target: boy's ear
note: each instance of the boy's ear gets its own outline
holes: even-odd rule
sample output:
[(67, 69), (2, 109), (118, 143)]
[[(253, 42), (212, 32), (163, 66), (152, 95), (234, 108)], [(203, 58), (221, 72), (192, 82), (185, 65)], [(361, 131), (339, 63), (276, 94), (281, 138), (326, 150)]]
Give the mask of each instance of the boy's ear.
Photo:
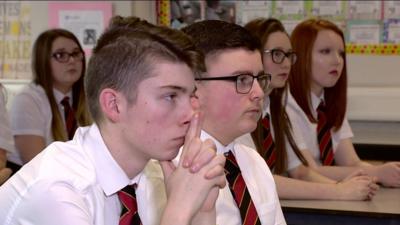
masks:
[(118, 122), (120, 119), (121, 107), (121, 97), (123, 97), (120, 93), (113, 89), (109, 88), (104, 88), (101, 92), (99, 96), (99, 102), (102, 112), (106, 118), (113, 122)]

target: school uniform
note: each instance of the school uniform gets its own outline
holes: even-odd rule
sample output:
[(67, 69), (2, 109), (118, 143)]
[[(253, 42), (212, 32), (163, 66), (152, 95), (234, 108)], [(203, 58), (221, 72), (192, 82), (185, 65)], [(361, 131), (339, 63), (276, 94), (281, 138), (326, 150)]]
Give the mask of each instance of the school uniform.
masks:
[[(288, 157), (287, 158), (287, 170), (290, 170), (295, 168), (301, 165), (302, 164), (300, 160), (294, 152), (294, 151), (289, 142), (289, 141), (286, 140), (285, 144)], [(250, 133), (248, 133), (236, 139), (238, 142), (251, 148), (256, 150), (256, 147), (254, 143)], [(270, 106), (269, 102), (270, 102), (269, 98), (266, 98), (263, 110), (263, 113), (262, 118), (264, 118), (268, 113), (270, 116)], [(302, 141), (301, 137), (299, 137), (293, 132), (292, 134), (297, 146), (301, 149), (306, 146), (305, 145)], [(270, 124), (271, 128), (271, 134), (273, 138), (275, 138), (274, 133), (273, 125), (271, 120)]]
[(3, 96), (3, 91), (1, 85), (0, 88), (0, 148), (4, 150), (9, 154), (14, 152), (15, 151), (14, 146), (14, 140), (12, 135), (11, 132), (8, 113), (6, 107), (6, 100), (4, 94)]
[[(320, 158), (320, 153), (318, 141), (317, 127), (317, 123), (312, 123), (297, 103), (291, 94), (289, 94), (288, 99), (288, 103), (286, 107), (286, 110), (292, 124), (294, 133), (302, 139), (304, 146), (300, 146), (302, 150), (309, 150), (311, 154), (315, 161), (321, 165)], [(345, 117), (341, 126), (339, 130), (335, 131), (331, 130), (333, 152), (336, 152), (338, 146), (341, 140), (353, 137), (353, 133), (346, 117)], [(312, 112), (315, 119), (317, 116), (317, 110), (318, 106), (323, 99), (323, 93), (320, 98), (311, 92), (311, 96)]]
[[(53, 118), (48, 98), (43, 88), (39, 85), (32, 83), (30, 83), (19, 93), (14, 97), (10, 113), (10, 119), (12, 134), (15, 135), (35, 135), (43, 137), (46, 146), (54, 141), (51, 129), (51, 123)], [(70, 100), (70, 104), (72, 105), (72, 90), (66, 95), (57, 90), (53, 89), (54, 96), (59, 108), (62, 121), (65, 121), (64, 117), (64, 109), (61, 103), (60, 103), (65, 96), (68, 96)], [(18, 151), (16, 151), (9, 157), (9, 161), (21, 165), (23, 164)]]
[[(121, 212), (121, 205), (117, 192), (129, 184), (137, 184), (146, 179), (146, 175), (141, 173), (133, 179), (129, 179), (122, 169), (113, 158), (103, 140), (96, 124), (88, 127), (78, 128), (73, 140), (66, 142), (54, 142), (27, 164), (4, 184), (0, 188), (0, 219), (3, 225), (25, 224), (56, 225), (118, 225)], [(145, 198), (138, 198), (139, 214), (143, 225), (156, 224), (152, 222), (154, 215), (142, 210), (147, 202), (140, 202)], [(148, 187), (139, 185), (135, 194), (142, 196), (147, 196)]]
[[(230, 151), (233, 153), (239, 166), (258, 215), (260, 219), (261, 224), (266, 225), (275, 225), (286, 224), (281, 208), (276, 189), (276, 186), (271, 173), (266, 163), (256, 151), (235, 141), (226, 146), (223, 145), (214, 138), (204, 131), (202, 131), (200, 139), (204, 140), (209, 138), (216, 143), (217, 150), (217, 154), (223, 154)], [(217, 224), (241, 225), (242, 221), (239, 210), (228, 184), (221, 191), (216, 202)], [(162, 179), (162, 172), (160, 168), (159, 171), (150, 171), (154, 175), (149, 178), (155, 183), (146, 185), (158, 186), (159, 188), (152, 188), (154, 192), (165, 193), (164, 186), (160, 185), (161, 181), (156, 179)], [(159, 199), (159, 203), (162, 206), (155, 209), (149, 208), (144, 211), (153, 211), (158, 210), (165, 206), (166, 199)], [(157, 166), (153, 166), (152, 169), (157, 169)], [(176, 164), (178, 159), (175, 159)], [(152, 194), (147, 195), (152, 197)]]
[[(2, 87), (0, 85), (0, 149), (2, 149), (6, 151), (7, 158), (11, 156), (9, 155), (15, 154), (16, 151), (12, 134), (9, 121), (9, 116), (6, 107), (6, 99), (3, 93)], [(11, 162), (7, 160), (6, 165), (6, 167), (11, 169), (13, 173), (17, 171), (20, 167), (20, 166)]]

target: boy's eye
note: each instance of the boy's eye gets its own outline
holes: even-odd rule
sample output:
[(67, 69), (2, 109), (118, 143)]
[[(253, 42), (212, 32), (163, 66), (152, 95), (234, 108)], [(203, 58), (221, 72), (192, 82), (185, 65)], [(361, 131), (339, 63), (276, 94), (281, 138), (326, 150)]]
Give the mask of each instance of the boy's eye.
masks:
[(177, 95), (175, 94), (169, 94), (164, 97), (168, 100), (172, 100), (175, 99)]

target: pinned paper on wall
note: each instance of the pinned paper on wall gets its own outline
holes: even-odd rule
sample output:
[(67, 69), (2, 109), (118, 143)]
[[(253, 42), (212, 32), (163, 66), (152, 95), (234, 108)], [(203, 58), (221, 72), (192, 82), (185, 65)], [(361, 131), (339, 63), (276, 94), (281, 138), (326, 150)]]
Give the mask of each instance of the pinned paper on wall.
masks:
[(389, 43), (400, 44), (400, 19), (387, 19), (389, 20), (385, 20), (384, 25), (383, 38), (383, 42), (385, 43)]
[(0, 79), (12, 79), (25, 80), (31, 78), (31, 49), (32, 43), (31, 39), (32, 34), (31, 21), (31, 2), (9, 1), (2, 1), (0, 4), (0, 73)]
[(400, 1), (396, 0), (397, 1), (392, 1), (386, 0), (382, 3), (384, 3), (384, 18), (387, 19), (393, 19), (400, 18)]
[(380, 21), (373, 20), (369, 21), (363, 20), (358, 20), (356, 21), (348, 21), (347, 24), (347, 41), (345, 42), (352, 44), (356, 43), (357, 44), (379, 44), (380, 42), (380, 31), (381, 27), (380, 25)]
[(186, 26), (198, 21), (205, 20), (221, 20), (233, 23), (235, 23), (236, 15), (236, 1), (232, 0), (227, 0), (221, 1), (215, 0), (213, 1), (195, 0), (188, 1), (184, 0), (156, 0), (156, 6), (157, 24), (169, 26), (173, 28), (179, 29)]
[(305, 1), (273, 1), (272, 8), (273, 8), (273, 12), (272, 12), (274, 16), (275, 17), (282, 20), (299, 20), (303, 19), (306, 14)]
[(236, 16), (236, 23), (243, 25), (254, 19), (263, 17), (264, 18), (269, 18), (271, 15), (272, 4), (271, 1), (267, 1), (263, 0), (265, 1), (237, 1), (236, 4), (237, 11)]
[(112, 6), (110, 2), (89, 2), (50, 2), (48, 6), (49, 10), (49, 27), (57, 27), (69, 30), (76, 35), (86, 54), (90, 56), (91, 51), (101, 34), (107, 26), (112, 15)]
[(308, 16), (318, 16), (330, 18), (337, 20), (340, 20), (345, 19), (345, 15), (346, 5), (344, 1), (325, 1), (315, 0), (317, 1), (312, 1), (308, 2), (307, 0), (307, 8), (311, 9), (307, 10), (309, 14)]
[(368, 1), (350, 0), (352, 1), (348, 1), (348, 10), (349, 16), (348, 14), (348, 19), (374, 19), (378, 20), (382, 18), (383, 11), (382, 6), (382, 2), (380, 1)]

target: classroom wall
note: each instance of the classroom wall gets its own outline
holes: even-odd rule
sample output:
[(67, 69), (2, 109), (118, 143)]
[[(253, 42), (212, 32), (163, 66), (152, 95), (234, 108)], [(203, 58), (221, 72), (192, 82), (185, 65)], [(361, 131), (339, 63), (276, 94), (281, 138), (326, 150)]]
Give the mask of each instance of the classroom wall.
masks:
[(400, 145), (400, 56), (385, 56), (363, 55), (348, 55), (348, 74), (349, 78), (348, 101), (348, 116), (355, 135), (354, 142), (361, 143), (393, 144)]
[[(137, 0), (133, 1), (112, 1), (113, 11), (113, 15), (117, 15), (126, 16), (134, 15), (145, 19), (151, 22), (155, 22), (156, 20), (155, 14), (153, 11), (155, 5), (154, 1), (150, 1), (142, 0), (140, 1)], [(48, 28), (48, 10), (47, 6), (50, 1), (31, 1), (32, 15), (32, 40), (35, 40), (39, 33)]]
[[(151, 22), (156, 22), (155, 12), (154, 14), (155, 5), (154, 1), (149, 1), (143, 0), (141, 1), (111, 1), (113, 10), (113, 15), (117, 15), (126, 16), (134, 15), (145, 19)], [(51, 1), (29, 1), (31, 8), (31, 20), (32, 44), (39, 34), (48, 28), (48, 3)], [(0, 78), (0, 82), (6, 87), (8, 100), (7, 103), (7, 108), (9, 108), (13, 97), (29, 80), (1, 80)]]
[[(362, 55), (348, 55), (348, 73), (349, 77), (348, 110), (348, 115), (355, 134), (354, 141), (360, 143), (400, 144), (400, 56), (384, 56)], [(127, 16), (132, 15), (141, 17), (151, 22), (156, 22), (155, 5), (154, 1), (112, 1), (113, 9), (113, 15)], [(32, 40), (35, 40), (38, 34), (47, 28), (48, 24), (48, 16), (47, 5), (48, 1), (39, 1), (37, 2), (31, 2), (32, 10), (34, 13), (32, 17)], [(15, 92), (19, 90), (26, 81), (8, 81), (4, 84), (9, 91), (9, 96), (10, 102)]]

